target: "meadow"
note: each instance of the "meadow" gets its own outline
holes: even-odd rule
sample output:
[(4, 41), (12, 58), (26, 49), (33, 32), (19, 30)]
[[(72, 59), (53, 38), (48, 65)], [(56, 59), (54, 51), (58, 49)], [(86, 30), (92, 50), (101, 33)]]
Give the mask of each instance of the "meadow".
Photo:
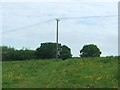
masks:
[(47, 59), (43, 60), (34, 60), (16, 61), (6, 61), (2, 62), (2, 87), (5, 88), (117, 88), (118, 86), (118, 58), (116, 57), (99, 57), (97, 58), (75, 58), (64, 60)]

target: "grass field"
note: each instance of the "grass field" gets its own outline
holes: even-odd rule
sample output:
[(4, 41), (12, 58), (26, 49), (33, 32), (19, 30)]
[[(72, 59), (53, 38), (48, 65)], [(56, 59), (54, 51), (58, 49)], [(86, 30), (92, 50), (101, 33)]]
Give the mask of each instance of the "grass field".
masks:
[(55, 87), (62, 88), (117, 88), (118, 86), (118, 61), (117, 57), (112, 57), (104, 58), (106, 57), (103, 57), (99, 58), (79, 58), (64, 60), (65, 61), (61, 60), (35, 60), (17, 61), (6, 61), (2, 63), (3, 65), (3, 76), (2, 81), (3, 79), (2, 86), (4, 88), (46, 88), (57, 88)]

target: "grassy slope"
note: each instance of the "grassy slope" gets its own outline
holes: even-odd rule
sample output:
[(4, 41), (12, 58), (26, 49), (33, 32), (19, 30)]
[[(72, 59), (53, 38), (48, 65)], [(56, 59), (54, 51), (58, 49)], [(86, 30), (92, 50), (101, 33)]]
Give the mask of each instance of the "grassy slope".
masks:
[(118, 69), (117, 62), (117, 58), (113, 58), (115, 57), (111, 58), (95, 58), (77, 59), (71, 59), (63, 61), (61, 60), (55, 61), (57, 60), (37, 60), (23, 61), (19, 61), (3, 62), (3, 87), (8, 87), (8, 88), (12, 87), (16, 87), (18, 88), (22, 87), (37, 88), (56, 88), (54, 87), (63, 88), (78, 88), (95, 87), (96, 88), (100, 87), (104, 88), (111, 87), (117, 87), (118, 83), (118, 72), (117, 67)]

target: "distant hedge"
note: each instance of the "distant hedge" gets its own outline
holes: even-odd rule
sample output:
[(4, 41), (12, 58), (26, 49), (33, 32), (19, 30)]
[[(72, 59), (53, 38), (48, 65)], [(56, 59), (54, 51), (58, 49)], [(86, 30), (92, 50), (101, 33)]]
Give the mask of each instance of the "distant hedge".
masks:
[(22, 50), (24, 49), (19, 50), (13, 49), (15, 48), (5, 46), (1, 46), (0, 48), (2, 48), (2, 60), (5, 61), (19, 60), (23, 60), (36, 59), (35, 50), (27, 50), (29, 49)]

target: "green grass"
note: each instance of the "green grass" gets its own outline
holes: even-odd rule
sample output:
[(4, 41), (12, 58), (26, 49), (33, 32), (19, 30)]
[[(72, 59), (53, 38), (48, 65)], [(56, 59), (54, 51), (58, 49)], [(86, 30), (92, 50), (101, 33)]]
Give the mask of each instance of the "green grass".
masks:
[(102, 58), (80, 58), (64, 60), (59, 60), (57, 61), (53, 59), (54, 60), (36, 60), (18, 61), (9, 61), (3, 62), (3, 79), (2, 77), (3, 83), (2, 81), (3, 88), (117, 88), (118, 86), (118, 59), (114, 57), (110, 57), (106, 58), (100, 57)]

